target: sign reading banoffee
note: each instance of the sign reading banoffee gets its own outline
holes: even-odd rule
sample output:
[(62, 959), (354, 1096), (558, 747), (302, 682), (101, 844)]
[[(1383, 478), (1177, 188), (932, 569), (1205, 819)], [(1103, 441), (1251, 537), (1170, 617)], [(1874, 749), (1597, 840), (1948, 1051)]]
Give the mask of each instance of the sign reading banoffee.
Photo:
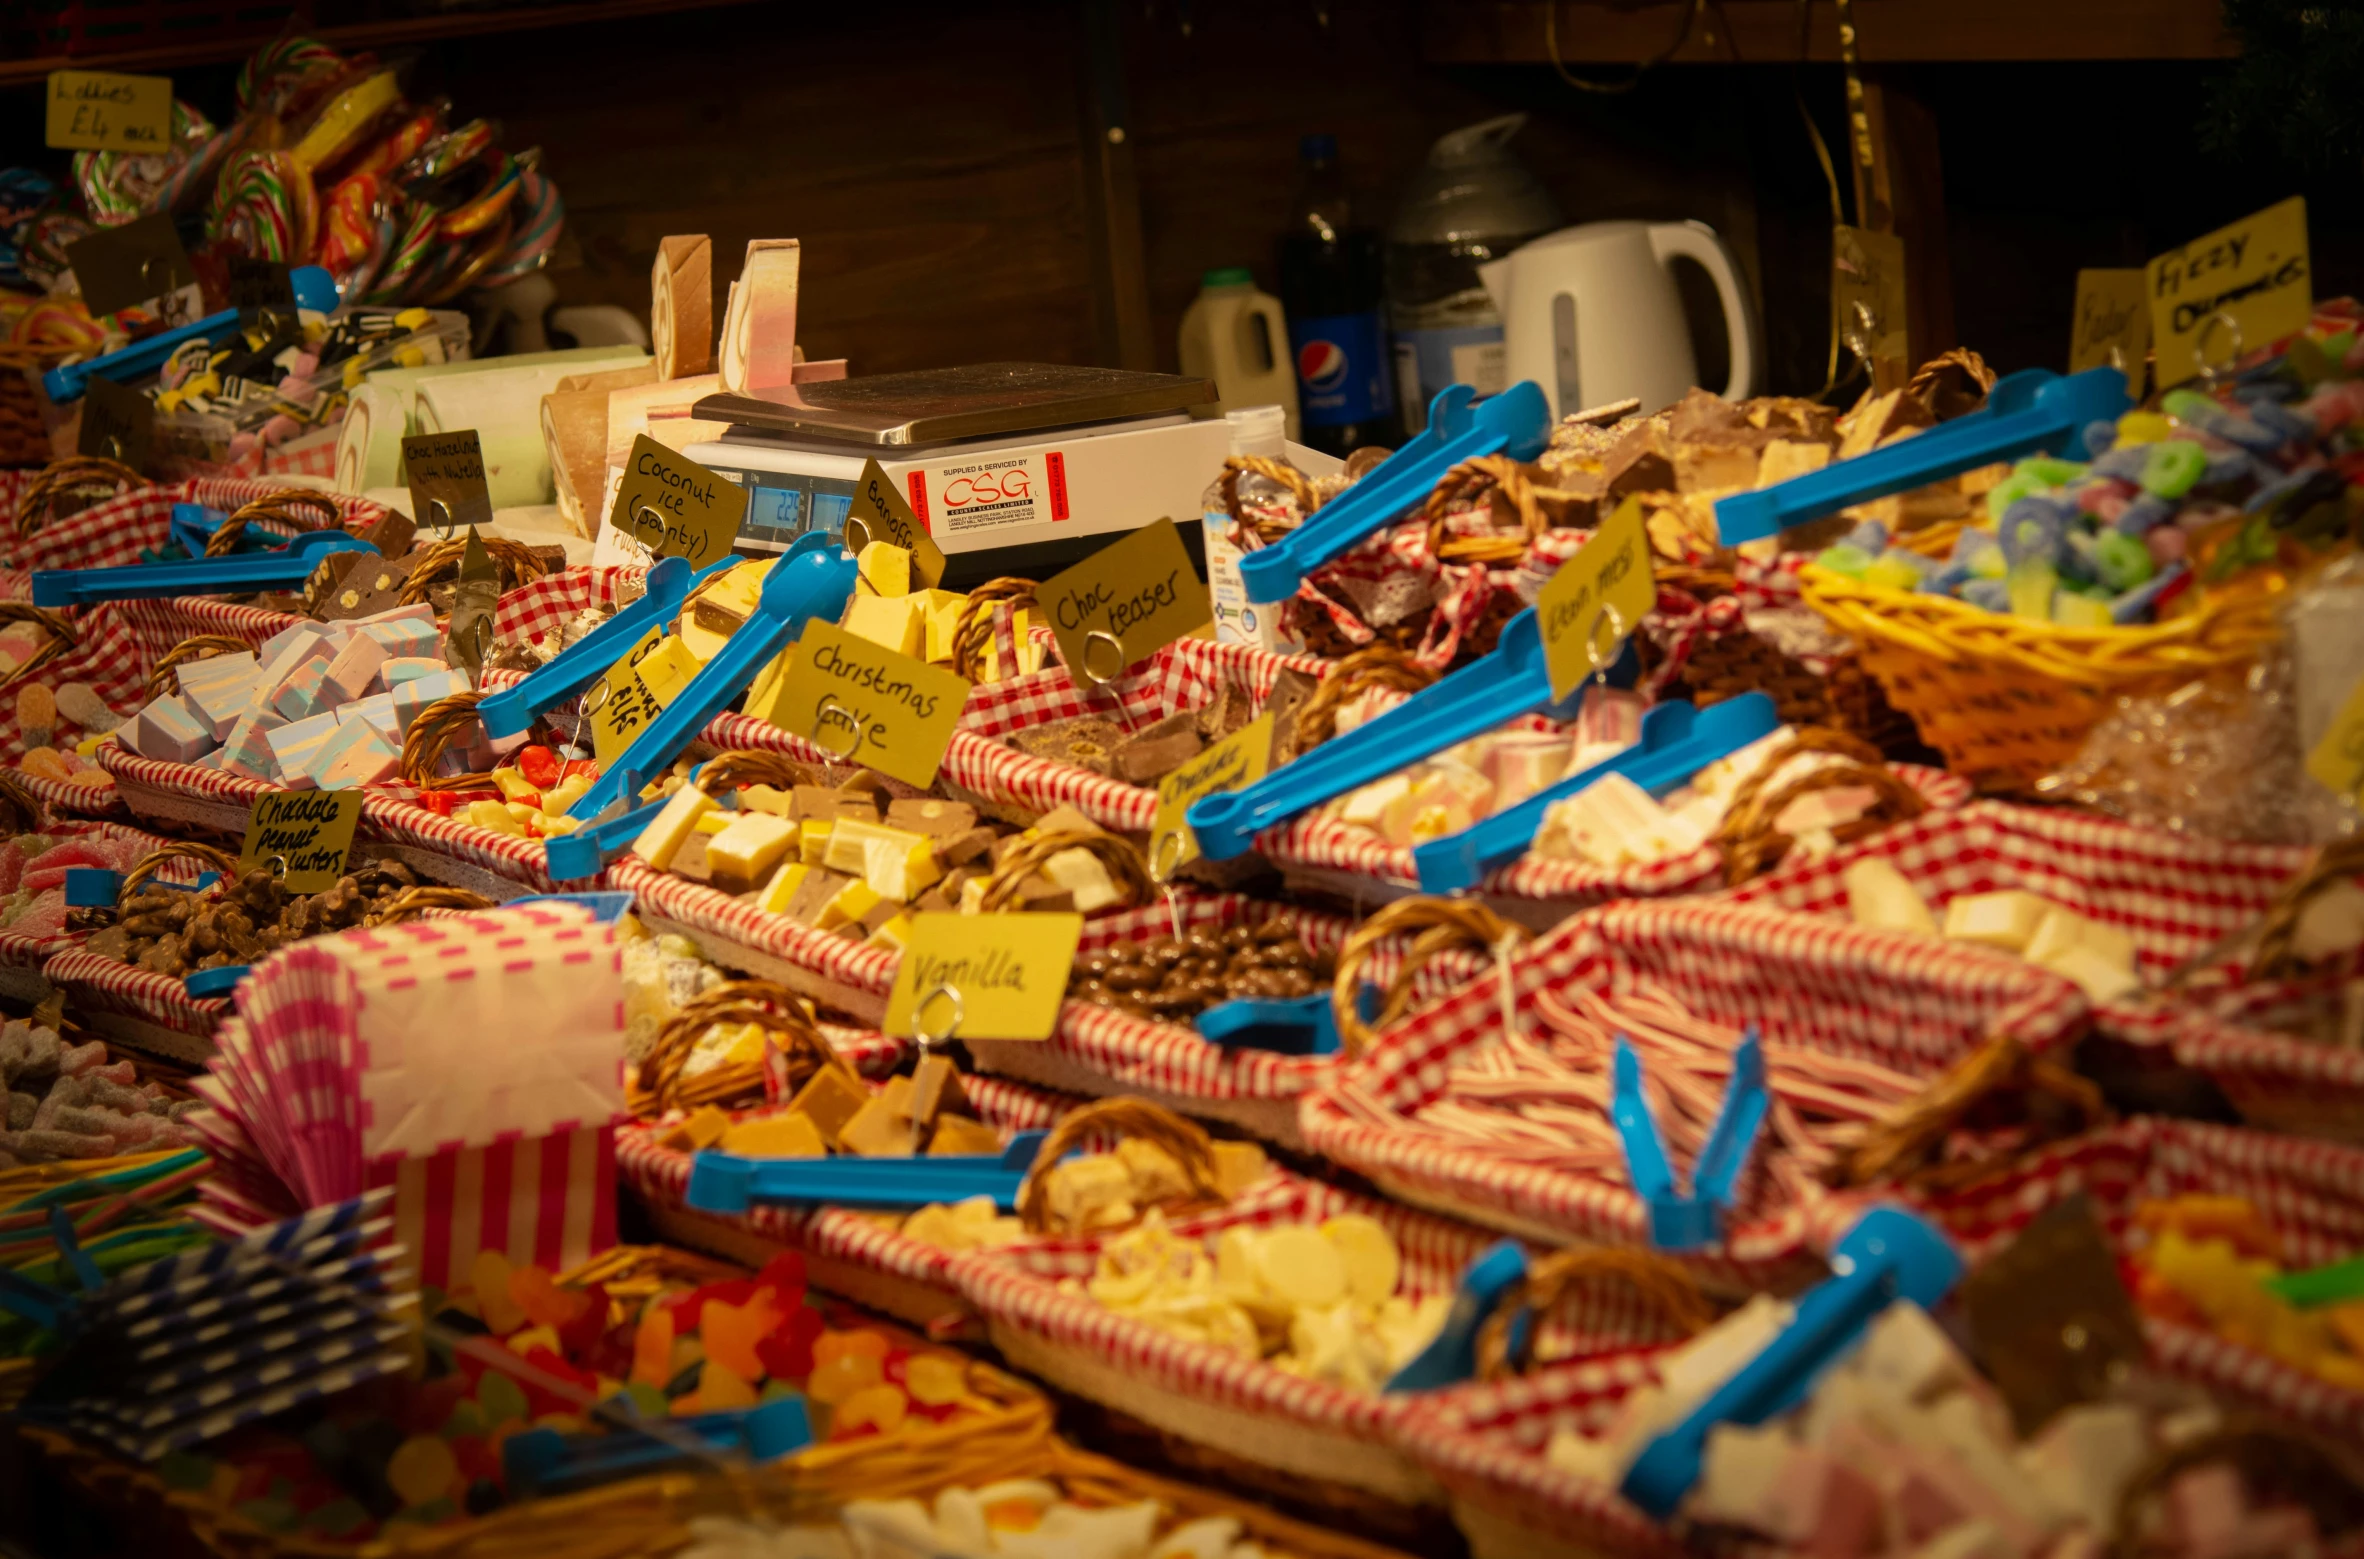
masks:
[(1554, 701), (1564, 699), (1597, 668), (1607, 668), (1624, 640), (1655, 605), (1656, 591), (1648, 537), (1638, 498), (1627, 497), (1575, 555), (1544, 584), (1536, 602)]
[(886, 1032), (901, 1036), (923, 1031), (932, 1041), (952, 1038), (1038, 1041), (1048, 1039), (1055, 1028), (1084, 921), (1080, 914), (1024, 912), (974, 915), (916, 912), (884, 1020)]
[(781, 691), (768, 711), (776, 724), (835, 756), (922, 788), (931, 785), (972, 686), (967, 680), (816, 619), (807, 624)]
[(1159, 782), (1157, 807), (1152, 826), (1148, 857), (1153, 871), (1162, 878), (1199, 857), (1200, 850), (1185, 817), (1188, 807), (1205, 796), (1241, 789), (1259, 780), (1268, 772), (1275, 721), (1269, 711), (1168, 774)]
[(256, 799), (238, 860), (240, 875), (259, 866), (272, 868), (289, 893), (317, 893), (333, 887), (344, 874), (363, 801), (360, 789), (334, 791), (304, 790), (269, 792)]
[(1063, 660), (1079, 684), (1109, 681), (1168, 643), (1213, 624), (1213, 606), (1207, 589), (1196, 573), (1174, 522), (1168, 517), (1133, 532), (1042, 584), (1035, 595), (1056, 636)]
[(903, 496), (886, 477), (876, 459), (868, 460), (851, 496), (847, 518), (846, 546), (856, 550), (866, 541), (883, 541), (911, 553), (914, 589), (932, 589), (940, 586), (948, 560)]

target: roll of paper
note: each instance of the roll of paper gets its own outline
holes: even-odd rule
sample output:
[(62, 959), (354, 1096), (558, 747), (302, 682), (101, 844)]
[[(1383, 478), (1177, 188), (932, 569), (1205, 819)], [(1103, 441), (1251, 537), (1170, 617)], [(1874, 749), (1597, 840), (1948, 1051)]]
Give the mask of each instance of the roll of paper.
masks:
[(667, 379), (706, 373), (712, 368), (712, 244), (707, 235), (679, 235), (662, 238), (652, 271), (651, 333), (658, 376)]
[(605, 464), (619, 466), (627, 457), (635, 436), (648, 430), (651, 414), (660, 411), (689, 411), (700, 399), (717, 393), (721, 386), (717, 374), (707, 374), (617, 389), (609, 394), (604, 454)]
[(542, 429), (557, 504), (566, 523), (579, 537), (594, 537), (599, 522), (609, 395), (615, 390), (651, 383), (656, 370), (653, 362), (626, 369), (566, 376), (541, 402)]
[(648, 361), (645, 349), (631, 344), (612, 345), (464, 360), (406, 368), (381, 369), (368, 375), (366, 384), (394, 389), (403, 394), (406, 414), (416, 426), (416, 403), (419, 387), (431, 380), (461, 375), (555, 365), (561, 373), (570, 375), (597, 372)]
[(733, 284), (721, 342), (720, 373), (724, 389), (731, 394), (754, 394), (793, 383), (800, 248), (797, 239), (750, 241), (740, 278)]
[(335, 488), (340, 493), (360, 494), (371, 488), (395, 485), (403, 480), (400, 443), (409, 430), (407, 397), (395, 388), (365, 382), (350, 394), (344, 420), (340, 428), (335, 461)]
[(576, 368), (569, 364), (534, 364), (429, 380), (419, 386), (415, 428), (421, 433), (473, 429), (479, 434), (489, 492), (495, 509), (552, 502), (552, 476), (540, 411), (542, 399)]

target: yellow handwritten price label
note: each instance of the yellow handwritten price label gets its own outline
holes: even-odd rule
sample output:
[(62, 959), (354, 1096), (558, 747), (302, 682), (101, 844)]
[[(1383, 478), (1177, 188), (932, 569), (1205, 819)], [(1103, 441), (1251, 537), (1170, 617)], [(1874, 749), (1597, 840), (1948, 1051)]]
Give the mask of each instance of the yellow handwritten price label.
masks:
[(868, 460), (850, 499), (845, 532), (846, 546), (857, 551), (867, 541), (882, 541), (911, 552), (914, 589), (932, 589), (940, 586), (947, 564), (946, 556), (875, 459)]
[(2230, 364), (2238, 356), (2302, 329), (2313, 315), (2312, 278), (2304, 199), (2293, 197), (2151, 260), (2145, 272), (2158, 384), (2163, 389)]
[(1050, 622), (1064, 662), (1078, 683), (1105, 683), (1173, 640), (1213, 626), (1212, 598), (1195, 571), (1174, 522), (1169, 517), (1140, 528), (1039, 586), (1036, 597)]
[(862, 765), (922, 789), (932, 783), (972, 686), (967, 680), (816, 619), (807, 624), (770, 715), (776, 724), (838, 758)]
[(655, 557), (679, 556), (700, 568), (730, 552), (740, 523), (745, 516), (747, 496), (738, 486), (644, 434), (635, 436), (609, 515), (609, 526), (648, 550)]
[(616, 761), (644, 729), (679, 693), (700, 667), (694, 655), (677, 636), (664, 634), (661, 628), (651, 628), (590, 692), (589, 717), (595, 759), (605, 767)]
[(1047, 1040), (1055, 1029), (1084, 922), (1081, 914), (1022, 912), (974, 915), (916, 912), (885, 1015), (886, 1032), (902, 1036), (923, 1031), (932, 1041), (954, 1038), (1035, 1041)]
[(1655, 605), (1656, 591), (1648, 536), (1638, 499), (1628, 496), (1575, 555), (1547, 581), (1538, 595), (1537, 608), (1554, 700), (1565, 699), (1588, 676), (1612, 663), (1621, 643)]
[(172, 84), (169, 77), (60, 69), (49, 74), (45, 119), (45, 142), (50, 148), (162, 153), (171, 147)]
[(2307, 771), (2327, 788), (2341, 796), (2354, 797), (2364, 785), (2364, 678), (2360, 678), (2328, 729), (2306, 758)]
[(1189, 806), (1205, 796), (1242, 789), (1268, 773), (1275, 721), (1269, 711), (1172, 772), (1159, 782), (1157, 807), (1151, 830), (1149, 857), (1155, 872), (1164, 878), (1202, 853), (1184, 817)]
[(407, 435), (401, 440), (401, 453), (415, 523), (447, 537), (466, 527), (490, 525), (494, 517), (479, 435), (475, 428)]
[(362, 792), (354, 789), (337, 791), (272, 791), (256, 799), (238, 861), (240, 875), (257, 867), (269, 867), (289, 893), (317, 893), (333, 887), (344, 874), (361, 810)]
[(2085, 269), (2078, 271), (2068, 370), (2073, 373), (2104, 366), (2118, 366), (2126, 374), (2130, 395), (2141, 396), (2150, 344), (2151, 325), (2144, 272), (2132, 269)]

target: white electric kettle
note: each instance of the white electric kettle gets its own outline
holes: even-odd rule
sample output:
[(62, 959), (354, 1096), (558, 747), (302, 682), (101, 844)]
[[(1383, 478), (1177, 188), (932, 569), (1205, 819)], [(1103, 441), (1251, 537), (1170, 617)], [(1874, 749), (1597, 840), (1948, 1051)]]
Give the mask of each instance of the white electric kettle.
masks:
[(1477, 269), (1504, 321), (1508, 381), (1535, 380), (1551, 400), (1554, 416), (1637, 396), (1648, 413), (1678, 400), (1696, 383), (1696, 363), (1670, 261), (1681, 256), (1701, 264), (1718, 287), (1730, 346), (1730, 378), (1722, 392), (1728, 400), (1753, 394), (1757, 354), (1753, 316), (1731, 255), (1713, 230), (1702, 223), (1621, 221), (1589, 224), (1547, 234)]

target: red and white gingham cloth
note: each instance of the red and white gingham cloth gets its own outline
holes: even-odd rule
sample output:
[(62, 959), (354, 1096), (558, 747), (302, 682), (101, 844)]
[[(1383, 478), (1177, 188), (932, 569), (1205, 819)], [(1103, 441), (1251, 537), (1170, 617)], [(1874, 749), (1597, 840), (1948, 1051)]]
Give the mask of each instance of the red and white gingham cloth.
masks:
[[(996, 1324), (1024, 1329), (1122, 1372), (1191, 1398), (1257, 1414), (1309, 1433), (1391, 1441), (1412, 1419), (1482, 1388), (1465, 1385), (1430, 1393), (1385, 1395), (1307, 1379), (1211, 1344), (1182, 1337), (1102, 1307), (1085, 1293), (1061, 1290), (1061, 1281), (1089, 1279), (1102, 1249), (1127, 1231), (1078, 1236), (1038, 1237), (960, 1258), (949, 1270), (970, 1303)], [(1369, 1216), (1387, 1228), (1403, 1258), (1397, 1294), (1415, 1300), (1454, 1292), (1462, 1274), (1498, 1237), (1479, 1228), (1336, 1187), (1278, 1166), (1225, 1207), (1171, 1220), (1177, 1235), (1208, 1244), (1225, 1229), (1317, 1226), (1327, 1218), (1350, 1214)], [(1581, 1294), (1543, 1319), (1536, 1345), (1545, 1356), (1586, 1355), (1664, 1344), (1672, 1338), (1644, 1304), (1623, 1291)]]
[[(172, 505), (180, 501), (228, 511), (288, 487), (286, 483), (267, 477), (206, 478), (133, 490), (67, 517), (47, 523), (30, 538), (18, 538), (11, 527), (0, 535), (0, 561), (17, 571), (125, 566), (139, 562), (142, 550), (163, 545), (168, 540)], [(341, 508), (348, 529), (372, 524), (387, 511), (359, 496), (325, 493)]]
[[(1143, 725), (1215, 702), (1227, 685), (1242, 690), (1261, 706), (1284, 666), (1321, 677), (1333, 663), (1310, 657), (1283, 657), (1252, 647), (1185, 638), (1165, 647), (1101, 690), (1081, 689), (1062, 665), (973, 691), (962, 718), (962, 730), (997, 739), (1026, 727), (1087, 714)], [(1703, 848), (1644, 866), (1611, 869), (1526, 856), (1488, 876), (1476, 891), (1483, 897), (1547, 904), (1563, 914), (1618, 899), (1667, 897), (1697, 892), (1721, 884), (1722, 860), (1716, 849)], [(1413, 852), (1390, 846), (1370, 832), (1329, 819), (1303, 816), (1258, 836), (1257, 851), (1276, 865), (1418, 888)], [(995, 796), (1071, 803), (1102, 826), (1135, 832), (1149, 829), (1155, 814), (1155, 791), (1002, 747)], [(1940, 770), (1898, 764), (1895, 771), (1935, 809), (1959, 808), (1973, 794), (1967, 781)], [(1372, 697), (1375, 706), (1391, 707), (1407, 696), (1383, 690)], [(972, 789), (982, 789), (954, 770), (948, 757), (947, 776)]]
[(1848, 912), (1843, 873), (1855, 861), (1874, 857), (1893, 863), (1936, 912), (1956, 896), (2007, 889), (2028, 890), (2125, 932), (2136, 944), (2139, 970), (2154, 990), (2097, 1005), (2094, 1016), (2100, 1032), (2134, 1042), (2167, 1044), (2179, 1062), (2209, 1074), (2243, 1109), (2262, 1121), (2290, 1119), (2300, 1110), (2318, 1127), (2344, 1113), (2364, 1134), (2364, 1054), (2266, 1030), (2265, 1024), (2288, 1018), (2310, 996), (2334, 987), (2355, 971), (2349, 965), (2304, 979), (2158, 989), (2167, 976), (2259, 919), (2291, 880), (2312, 862), (2308, 849), (2224, 843), (2061, 811), (1982, 801), (1953, 812), (1930, 814), (1812, 862), (1784, 866), (1728, 895), (1733, 900), (1843, 918)]
[[(1064, 1004), (1057, 1030), (1039, 1049), (1075, 1064), (1106, 1093), (1148, 1092), (1172, 1099), (1180, 1109), (1211, 1101), (1296, 1099), (1331, 1075), (1335, 1060), (1214, 1046), (1186, 1027), (1149, 1021), (1073, 1000)], [(610, 867), (610, 882), (633, 892), (652, 912), (695, 930), (715, 961), (732, 965), (734, 948), (808, 969), (829, 982), (883, 998), (892, 990), (900, 956), (757, 909), (751, 901), (650, 868), (633, 856)], [(1277, 916), (1293, 925), (1314, 952), (1334, 956), (1355, 923), (1335, 913), (1230, 894), (1179, 893), (1176, 900), (1185, 929)], [(1106, 914), (1087, 921), (1079, 953), (1169, 934), (1172, 917), (1162, 903)], [(1415, 981), (1415, 997), (1431, 999), (1488, 967), (1472, 954), (1453, 954), (1432, 961)], [(1406, 943), (1391, 938), (1376, 950), (1367, 968), (1375, 981), (1392, 981)], [(979, 1065), (997, 1064), (982, 1048)]]
[[(1931, 1076), (1999, 1033), (2040, 1051), (2065, 1043), (2081, 1030), (2087, 1007), (2074, 985), (2035, 966), (2004, 962), (1920, 938), (1818, 922), (1766, 908), (1705, 901), (1617, 904), (1574, 918), (1514, 960), (1509, 981), (1522, 1023), (1536, 1023), (1536, 994), (1587, 987), (1613, 1000), (1644, 980), (1668, 988), (1697, 1018), (1737, 1030), (1754, 1023), (1767, 1042), (1868, 1060), (1911, 1075)], [(1306, 1146), (1407, 1196), (1498, 1226), (1549, 1232), (1564, 1239), (1635, 1245), (1646, 1239), (1647, 1210), (1625, 1184), (1493, 1158), (1479, 1146), (1448, 1146), (1365, 1123), (1371, 1106), (1407, 1115), (1446, 1094), (1454, 1066), (1496, 1038), (1502, 1021), (1496, 981), (1476, 981), (1442, 1003), (1396, 1025), (1333, 1086), (1305, 1099), (1300, 1123)], [(1696, 1265), (1725, 1280), (1778, 1289), (1796, 1285), (1853, 1219), (1853, 1198), (1831, 1195), (1742, 1224)]]
[[(2192, 1193), (2241, 1195), (2252, 1200), (2285, 1241), (2287, 1264), (2299, 1268), (2348, 1258), (2364, 1246), (2364, 1151), (2196, 1122), (2142, 1117), (2043, 1148), (2012, 1172), (1970, 1190), (1933, 1198), (1906, 1193), (1896, 1197), (1941, 1222), (1975, 1262), (1993, 1255), (2044, 1210), (2083, 1190), (2122, 1254), (2131, 1248), (2133, 1208), (2142, 1200)], [(1679, 1553), (1671, 1538), (1613, 1491), (1556, 1470), (1543, 1456), (1555, 1428), (1603, 1433), (1623, 1396), (1655, 1376), (1647, 1353), (1634, 1352), (1545, 1367), (1527, 1379), (1474, 1388), (1438, 1399), (1434, 1414), (1408, 1422), (1400, 1436), (1408, 1450), (1458, 1500), (1536, 1534), (1617, 1553)], [(2364, 1431), (2364, 1394), (2337, 1387), (2202, 1329), (2145, 1315), (2142, 1322), (2155, 1368), (2343, 1440)]]
[[(75, 646), (43, 665), (2, 694), (13, 713), (16, 689), (35, 682), (53, 691), (70, 683), (86, 683), (109, 708), (119, 711), (136, 710), (144, 701), (144, 687), (149, 663), (136, 635), (120, 617), (103, 607), (65, 615), (76, 637)], [(30, 749), (23, 726), (12, 718), (0, 730), (0, 758), (12, 763)]]
[[(745, 1214), (725, 1219), (767, 1239), (838, 1260), (859, 1269), (951, 1293), (954, 1254), (909, 1238), (889, 1223), (856, 1211), (758, 1202)], [(618, 1160), (624, 1184), (652, 1205), (670, 1209), (684, 1208), (693, 1155), (662, 1146), (663, 1127), (637, 1122), (618, 1128)], [(1006, 1143), (1016, 1132), (1046, 1128), (1083, 1101), (973, 1074), (962, 1077), (963, 1089), (981, 1121), (997, 1129)], [(869, 1047), (857, 1037), (850, 1046), (840, 1042), (850, 1031), (828, 1030), (832, 1044), (843, 1055)], [(871, 1033), (867, 1044), (892, 1043), (886, 1036)]]

